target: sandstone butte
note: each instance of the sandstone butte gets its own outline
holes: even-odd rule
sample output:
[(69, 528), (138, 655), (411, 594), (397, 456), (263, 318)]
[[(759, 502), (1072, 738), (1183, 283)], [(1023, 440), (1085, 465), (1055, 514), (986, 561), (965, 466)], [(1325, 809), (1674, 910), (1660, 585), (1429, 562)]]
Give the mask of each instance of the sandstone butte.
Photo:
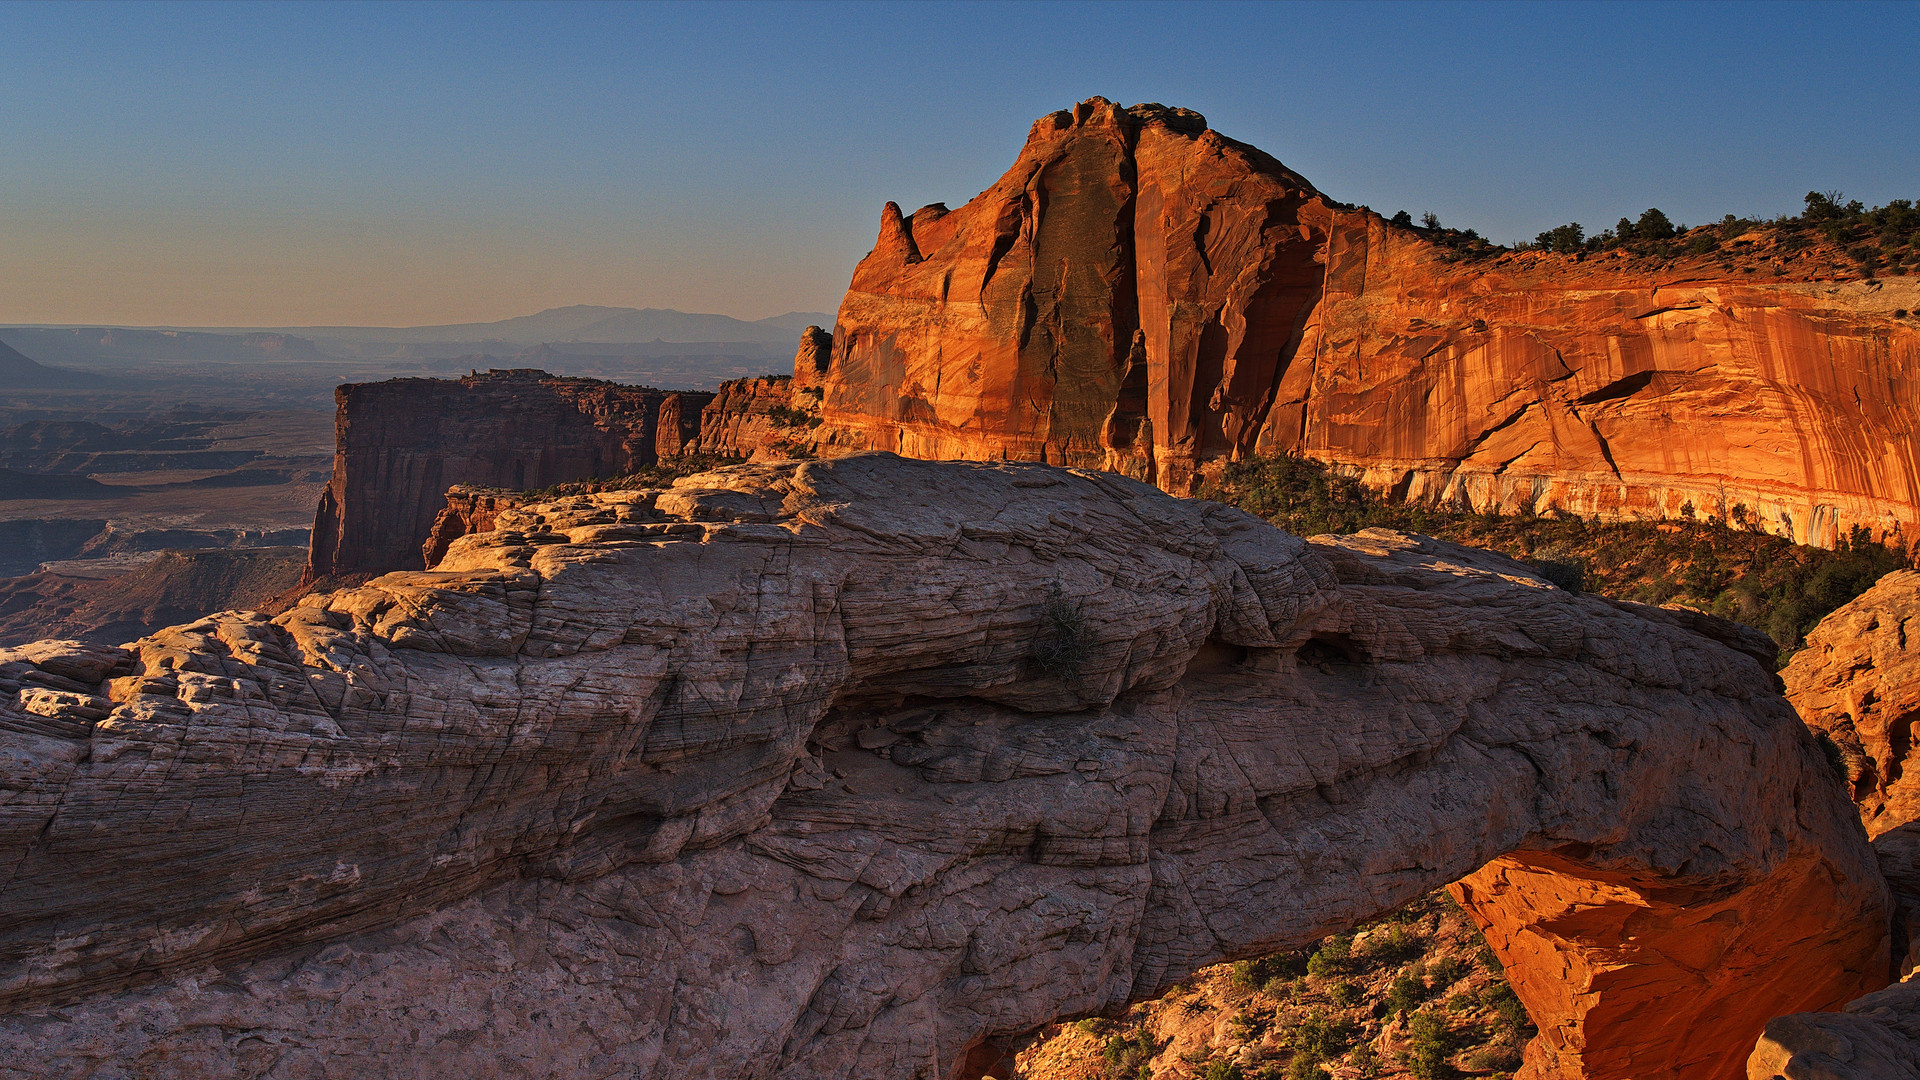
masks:
[(1448, 262), (1448, 249), (1367, 209), (1338, 203), (1264, 152), (1210, 130), (1199, 113), (1151, 104), (1124, 109), (1097, 97), (1036, 121), (1016, 162), (993, 186), (956, 211), (936, 204), (905, 215), (888, 203), (873, 250), (856, 268), (833, 328), (830, 364), (816, 373), (819, 448), (881, 448), (916, 457), (1031, 460), (1121, 472), (1184, 495), (1211, 464), (1252, 454), (1298, 454), (1338, 465), (1392, 495), (1460, 506), (1640, 518), (1723, 514), (1742, 504), (1773, 532), (1827, 547), (1854, 526), (1915, 536), (1920, 513), (1915, 427), (1920, 316), (1920, 279), (1805, 281), (1807, 259), (1721, 269), (1717, 256), (1650, 265), (1621, 253), (1581, 258), (1526, 252), (1478, 262)]
[(1385, 531), (1301, 540), (1237, 511), (1108, 474), (1017, 464), (934, 463), (868, 455), (733, 467), (648, 490), (582, 495), (498, 510), (494, 530), (455, 538), (434, 571), (396, 572), (270, 617), (229, 611), (115, 649), (46, 641), (0, 655), (0, 1076), (856, 1078), (973, 1077), (993, 1041), (1156, 995), (1206, 963), (1300, 945), (1388, 911), (1447, 882), (1485, 930), (1542, 1033), (1527, 1049), (1527, 1078), (1733, 1080), (1774, 1017), (1853, 1001), (1888, 981), (1890, 896), (1856, 813), (1814, 738), (1776, 690), (1767, 640), (1718, 619), (1563, 592), (1505, 557)]

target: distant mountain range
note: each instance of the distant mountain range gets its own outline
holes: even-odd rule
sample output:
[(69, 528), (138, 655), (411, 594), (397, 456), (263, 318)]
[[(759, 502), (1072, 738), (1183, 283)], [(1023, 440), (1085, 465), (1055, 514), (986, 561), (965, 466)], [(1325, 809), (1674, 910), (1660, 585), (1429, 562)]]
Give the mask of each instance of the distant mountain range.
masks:
[(0, 327), (5, 340), (33, 357), (61, 363), (121, 365), (145, 361), (237, 363), (319, 362), (334, 358), (403, 360), (486, 354), (508, 356), (542, 345), (621, 345), (591, 352), (618, 355), (729, 355), (760, 359), (788, 357), (801, 331), (808, 325), (832, 325), (832, 315), (816, 312), (792, 312), (757, 321), (675, 310), (576, 305), (493, 322), (416, 327), (149, 328), (27, 325)]
[(801, 331), (808, 325), (832, 325), (832, 315), (798, 311), (759, 320), (673, 310), (577, 305), (494, 322), (418, 327), (136, 328), (101, 326), (0, 326), (0, 400), (7, 391), (169, 389), (201, 401), (253, 407), (331, 408), (336, 384), (413, 376), (440, 377), (496, 367), (539, 367), (554, 373), (679, 389), (714, 389), (724, 380), (789, 370)]
[(221, 363), (252, 363), (266, 361), (322, 361), (328, 358), (308, 339), (272, 332), (221, 332), (91, 327), (6, 327), (0, 333), (16, 347), (38, 359), (60, 363), (90, 364), (108, 362), (118, 365), (157, 360), (186, 360)]
[(321, 341), (332, 339), (405, 343), (436, 342), (501, 342), (526, 346), (550, 343), (719, 342), (755, 342), (790, 345), (807, 325), (831, 325), (832, 315), (815, 312), (792, 312), (752, 322), (722, 315), (691, 313), (670, 309), (641, 309), (584, 305), (575, 305), (493, 322), (398, 328), (348, 327), (280, 327), (276, 331)]

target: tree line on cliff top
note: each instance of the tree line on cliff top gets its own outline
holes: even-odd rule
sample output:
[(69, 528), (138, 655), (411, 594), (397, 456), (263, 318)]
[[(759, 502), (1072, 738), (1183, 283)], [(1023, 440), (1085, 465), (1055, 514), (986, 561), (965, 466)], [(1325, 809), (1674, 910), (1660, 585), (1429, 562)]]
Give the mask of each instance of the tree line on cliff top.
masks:
[(1486, 241), (1475, 230), (1445, 228), (1431, 211), (1417, 224), (1404, 209), (1388, 219), (1392, 224), (1415, 231), (1450, 250), (1453, 258), (1476, 259), (1507, 251), (1530, 250), (1569, 254), (1624, 250), (1635, 256), (1667, 258), (1683, 255), (1707, 255), (1735, 242), (1737, 238), (1756, 231), (1771, 233), (1784, 253), (1807, 247), (1822, 239), (1846, 252), (1867, 278), (1882, 273), (1920, 272), (1920, 209), (1913, 200), (1899, 199), (1871, 208), (1836, 191), (1807, 193), (1801, 214), (1756, 219), (1729, 214), (1714, 224), (1697, 228), (1675, 223), (1659, 208), (1648, 208), (1636, 218), (1623, 217), (1611, 228), (1589, 235), (1580, 222), (1570, 222), (1538, 233), (1534, 240), (1505, 247)]
[(1684, 507), (1681, 521), (1603, 522), (1578, 517), (1464, 512), (1386, 500), (1317, 461), (1283, 456), (1232, 463), (1202, 492), (1205, 497), (1240, 507), (1298, 535), (1353, 532), (1373, 526), (1420, 533), (1505, 554), (1536, 566), (1547, 579), (1565, 588), (1651, 604), (1682, 603), (1765, 631), (1781, 646), (1783, 659), (1823, 617), (1865, 591), (1885, 573), (1913, 565), (1912, 554), (1897, 536), (1878, 541), (1858, 527), (1832, 550), (1807, 546), (1764, 532), (1759, 517), (1737, 504), (1723, 517), (1705, 518)]

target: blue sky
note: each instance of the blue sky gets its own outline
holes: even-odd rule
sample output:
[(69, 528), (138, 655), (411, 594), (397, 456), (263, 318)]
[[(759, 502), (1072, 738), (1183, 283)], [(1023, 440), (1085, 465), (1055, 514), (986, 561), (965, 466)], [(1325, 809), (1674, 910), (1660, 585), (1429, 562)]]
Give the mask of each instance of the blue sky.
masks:
[(1774, 4), (545, 4), (0, 5), (0, 321), (194, 325), (413, 324), (506, 317), (568, 302), (660, 306), (760, 317), (788, 310), (831, 310), (874, 233), (883, 201), (963, 203), (1010, 165), (1033, 118), (1092, 95), (1197, 108), (1218, 130), (1266, 149), (1337, 199), (1422, 212), (1508, 242), (1571, 219), (1597, 227), (1655, 205), (1679, 221), (1795, 211), (1808, 188), (1838, 189), (1872, 203), (1920, 192), (1920, 4)]

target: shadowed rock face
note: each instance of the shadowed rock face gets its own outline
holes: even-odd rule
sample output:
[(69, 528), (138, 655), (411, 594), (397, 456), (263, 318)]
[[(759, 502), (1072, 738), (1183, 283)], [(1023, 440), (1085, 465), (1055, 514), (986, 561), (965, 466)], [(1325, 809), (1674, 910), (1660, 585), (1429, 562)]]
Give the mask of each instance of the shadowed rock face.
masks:
[(888, 203), (873, 251), (857, 267), (837, 317), (818, 438), (824, 446), (887, 449), (917, 457), (1031, 460), (1119, 471), (1186, 494), (1203, 464), (1255, 454), (1299, 453), (1348, 468), (1382, 491), (1450, 504), (1633, 517), (1724, 514), (1742, 503), (1768, 530), (1825, 546), (1856, 524), (1877, 531), (1920, 522), (1920, 479), (1911, 423), (1920, 327), (1894, 313), (1920, 307), (1920, 279), (1868, 283), (1785, 280), (1786, 267), (1621, 269), (1615, 260), (1525, 254), (1461, 265), (1420, 234), (1329, 198), (1265, 153), (1208, 129), (1200, 114), (1148, 104), (1125, 110), (1098, 97), (1036, 121), (1016, 162), (993, 186), (956, 211), (937, 204), (906, 215)]
[(1748, 1063), (1749, 1080), (1920, 1080), (1920, 975), (1914, 972), (1920, 965), (1920, 822), (1911, 822), (1881, 833), (1872, 843), (1895, 900), (1897, 930), (1909, 945), (1899, 969), (1908, 976), (1903, 982), (1847, 1003), (1841, 1011), (1793, 1014), (1769, 1022)]
[(1564, 593), (1500, 556), (1387, 532), (1302, 541), (1238, 512), (1114, 477), (1033, 466), (941, 464), (864, 456), (722, 469), (657, 491), (589, 495), (498, 512), (494, 531), (454, 539), (436, 572), (398, 572), (272, 618), (227, 612), (114, 651), (42, 642), (0, 658), (0, 1077), (76, 1072), (245, 1076), (949, 1077), (977, 1042), (1155, 995), (1203, 964), (1310, 942), (1456, 879), (1542, 1029), (1527, 1066), (1533, 1076), (1734, 1077), (1769, 1017), (1846, 1001), (1885, 983), (1887, 896), (1857, 820), (1811, 737), (1772, 688), (1765, 643), (1716, 620)]

